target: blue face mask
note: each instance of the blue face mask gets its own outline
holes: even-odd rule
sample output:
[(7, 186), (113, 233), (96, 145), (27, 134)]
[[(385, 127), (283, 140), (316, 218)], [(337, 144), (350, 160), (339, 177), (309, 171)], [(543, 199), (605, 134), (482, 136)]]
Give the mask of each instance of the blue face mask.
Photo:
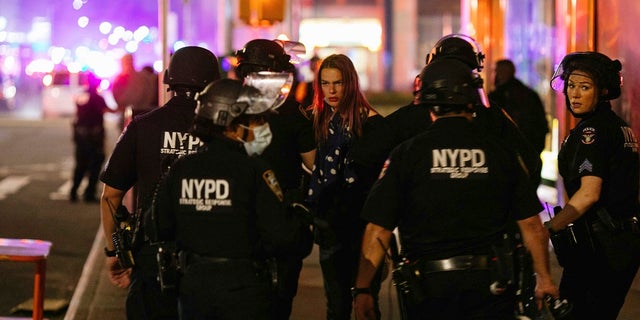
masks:
[(272, 140), (272, 133), (270, 127), (268, 123), (263, 124), (252, 128), (242, 126), (248, 130), (252, 130), (254, 134), (254, 139), (249, 142), (244, 142), (244, 147), (248, 155), (251, 156), (261, 155), (267, 147), (268, 147)]

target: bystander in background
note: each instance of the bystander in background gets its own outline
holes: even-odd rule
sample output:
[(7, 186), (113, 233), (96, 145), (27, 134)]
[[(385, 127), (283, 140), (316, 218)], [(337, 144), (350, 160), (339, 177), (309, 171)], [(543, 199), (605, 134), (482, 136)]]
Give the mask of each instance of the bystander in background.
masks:
[(85, 176), (88, 175), (88, 184), (84, 190), (83, 197), (86, 202), (97, 202), (96, 192), (96, 188), (100, 172), (101, 166), (105, 158), (104, 146), (105, 134), (103, 116), (105, 112), (117, 112), (108, 107), (104, 99), (98, 92), (100, 80), (93, 75), (89, 73), (87, 89), (77, 97), (75, 102), (77, 110), (73, 122), (73, 140), (75, 148), (74, 154), (75, 160), (75, 166), (73, 174), (73, 183), (70, 191), (69, 200), (76, 203), (78, 195), (77, 193), (80, 185)]
[[(515, 122), (525, 138), (538, 155), (544, 150), (546, 135), (549, 131), (544, 106), (538, 94), (532, 89), (526, 85), (516, 77), (516, 68), (514, 64), (511, 60), (504, 59), (496, 62), (495, 67), (495, 76), (494, 80), (495, 88), (489, 95), (489, 99), (491, 103), (500, 106)], [(532, 184), (537, 188), (541, 181), (541, 165), (535, 171), (530, 173)]]
[(121, 73), (117, 76), (113, 82), (112, 91), (114, 99), (118, 105), (118, 109), (122, 116), (121, 126), (124, 127), (126, 120), (126, 114), (129, 107), (131, 111), (131, 118), (149, 111), (155, 107), (153, 104), (159, 93), (153, 89), (157, 87), (153, 75), (146, 72), (135, 70), (134, 57), (130, 54), (126, 54), (121, 59)]

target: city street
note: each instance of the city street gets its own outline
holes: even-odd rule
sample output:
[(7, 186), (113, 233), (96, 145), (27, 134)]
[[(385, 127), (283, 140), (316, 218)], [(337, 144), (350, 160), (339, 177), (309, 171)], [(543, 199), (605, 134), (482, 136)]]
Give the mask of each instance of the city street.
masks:
[[(97, 204), (70, 203), (67, 198), (73, 161), (69, 118), (41, 120), (14, 118), (3, 114), (0, 118), (0, 219), (0, 237), (41, 239), (53, 242), (47, 265), (45, 296), (50, 307), (44, 316), (51, 320), (65, 319), (67, 305), (75, 298), (76, 305), (70, 306), (69, 313), (76, 315), (66, 319), (82, 319), (103, 320), (124, 319), (124, 302), (126, 291), (112, 286), (107, 280), (101, 250), (103, 245), (101, 237), (95, 241), (100, 222)], [(33, 264), (1, 261), (0, 269), (0, 317), (30, 316), (29, 312), (12, 313), (12, 309), (30, 299), (33, 293)], [(298, 295), (295, 300), (291, 320), (325, 319), (322, 280), (316, 247), (314, 251), (305, 261), (300, 279)], [(399, 319), (394, 289), (388, 279), (383, 285), (381, 296), (382, 319)], [(636, 280), (635, 290), (631, 290), (619, 320), (640, 319), (640, 281)], [(108, 122), (109, 140), (107, 150), (111, 150), (118, 133), (113, 119)], [(554, 259), (553, 270), (555, 276), (559, 277), (560, 269)], [(60, 312), (53, 312), (53, 306), (58, 307)], [(80, 283), (81, 274), (84, 282)]]
[[(53, 243), (47, 264), (45, 297), (48, 303), (55, 302), (57, 308), (66, 306), (73, 294), (87, 256), (97, 232), (100, 222), (97, 204), (71, 203), (67, 200), (73, 162), (72, 145), (70, 136), (71, 120), (67, 118), (43, 121), (35, 121), (31, 119), (12, 119), (3, 114), (0, 120), (0, 148), (2, 152), (0, 156), (0, 238), (25, 238), (47, 240)], [(0, 266), (0, 309), (0, 316), (12, 316), (11, 309), (32, 298), (34, 264), (1, 261)], [(64, 308), (61, 314), (46, 314), (51, 319), (62, 319), (64, 315)]]

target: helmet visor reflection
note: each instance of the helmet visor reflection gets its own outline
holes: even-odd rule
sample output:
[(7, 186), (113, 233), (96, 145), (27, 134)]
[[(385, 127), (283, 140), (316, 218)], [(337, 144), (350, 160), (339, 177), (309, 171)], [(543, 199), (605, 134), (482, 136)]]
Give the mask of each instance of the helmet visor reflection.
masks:
[(246, 102), (249, 106), (245, 112), (247, 114), (259, 114), (269, 110), (275, 110), (283, 104), (288, 96), (291, 90), (293, 82), (293, 73), (279, 72), (262, 71), (248, 74), (244, 80), (244, 85), (258, 90), (243, 90), (237, 102)]

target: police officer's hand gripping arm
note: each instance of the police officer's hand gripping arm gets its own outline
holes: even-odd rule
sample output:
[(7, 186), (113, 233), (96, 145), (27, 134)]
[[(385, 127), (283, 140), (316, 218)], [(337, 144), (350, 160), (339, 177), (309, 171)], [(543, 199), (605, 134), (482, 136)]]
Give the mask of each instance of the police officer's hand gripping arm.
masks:
[[(113, 218), (116, 208), (122, 204), (122, 200), (126, 192), (112, 187), (105, 184), (101, 198), (100, 205), (101, 221), (106, 243), (105, 251), (112, 253), (116, 252), (114, 246), (112, 239), (112, 235), (116, 230), (115, 222)], [(120, 288), (125, 288), (129, 286), (130, 280), (129, 276), (131, 272), (131, 268), (123, 268), (120, 264), (118, 259), (115, 255), (109, 254), (108, 255), (106, 262), (109, 273), (108, 273), (111, 283)]]
[[(386, 253), (384, 248), (388, 248), (390, 240), (393, 235), (392, 231), (386, 229), (381, 226), (372, 223), (368, 223), (364, 233), (358, 271), (355, 284), (356, 290), (369, 288), (370, 284)], [(366, 290), (361, 290), (365, 292), (354, 295), (353, 308), (357, 320), (370, 319), (376, 319), (376, 315), (374, 305), (374, 301), (372, 295), (366, 292)]]

